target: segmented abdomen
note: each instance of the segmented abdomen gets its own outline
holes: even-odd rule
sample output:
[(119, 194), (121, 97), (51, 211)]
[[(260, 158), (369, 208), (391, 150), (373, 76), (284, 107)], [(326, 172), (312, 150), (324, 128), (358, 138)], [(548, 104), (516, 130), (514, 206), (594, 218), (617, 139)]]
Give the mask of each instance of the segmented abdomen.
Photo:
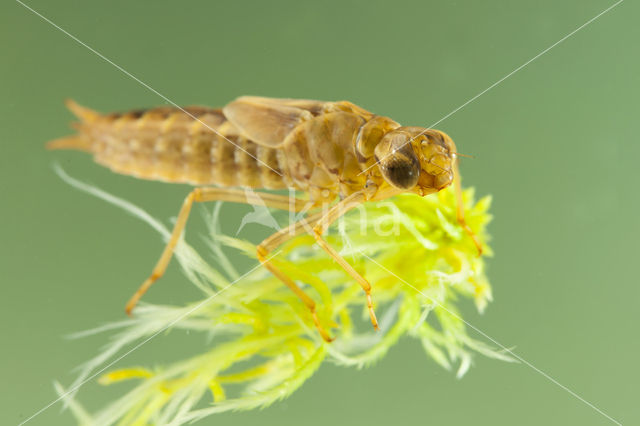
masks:
[(276, 150), (258, 145), (240, 135), (219, 109), (212, 109), (204, 107), (189, 107), (182, 109), (163, 107), (144, 111), (136, 111), (120, 114), (86, 116), (87, 111), (80, 117), (84, 120), (78, 126), (79, 136), (87, 146), (87, 150), (93, 153), (96, 161), (119, 173), (129, 174), (141, 178), (198, 184), (214, 184), (222, 186), (240, 186), (276, 189), (287, 187), (283, 179), (282, 155)]

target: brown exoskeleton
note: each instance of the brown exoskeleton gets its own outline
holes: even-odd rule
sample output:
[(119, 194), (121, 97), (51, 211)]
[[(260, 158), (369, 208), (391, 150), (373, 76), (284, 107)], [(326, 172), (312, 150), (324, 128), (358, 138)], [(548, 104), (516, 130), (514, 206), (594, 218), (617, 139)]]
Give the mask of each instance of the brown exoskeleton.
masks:
[[(273, 208), (303, 212), (313, 208), (332, 205), (325, 212), (312, 214), (267, 238), (257, 246), (257, 258), (299, 297), (309, 310), (315, 326), (325, 341), (333, 340), (318, 319), (315, 302), (291, 279), (272, 264), (267, 257), (277, 247), (297, 234), (311, 232), (319, 245), (357, 281), (365, 292), (372, 324), (377, 330), (378, 324), (373, 308), (370, 285), (322, 236), (331, 224), (343, 214), (364, 202), (381, 200), (402, 193), (414, 193), (422, 197), (436, 192), (454, 183), (458, 199), (458, 219), (481, 253), (481, 246), (464, 220), (455, 146), (450, 137), (438, 130), (402, 126), (389, 118), (373, 114), (349, 102), (332, 102), (254, 97), (240, 97), (220, 110), (201, 107), (173, 108), (164, 107), (120, 114), (102, 115), (70, 101), (68, 105), (81, 121), (75, 125), (78, 134), (50, 142), (47, 147), (54, 149), (76, 149), (91, 152), (97, 162), (117, 172), (141, 178), (215, 186), (200, 186), (192, 190), (183, 203), (169, 241), (152, 273), (128, 302), (125, 310), (130, 313), (140, 298), (165, 271), (184, 227), (193, 203), (216, 200), (265, 205)], [(291, 189), (308, 193), (308, 200), (267, 193), (248, 195), (242, 188)]]

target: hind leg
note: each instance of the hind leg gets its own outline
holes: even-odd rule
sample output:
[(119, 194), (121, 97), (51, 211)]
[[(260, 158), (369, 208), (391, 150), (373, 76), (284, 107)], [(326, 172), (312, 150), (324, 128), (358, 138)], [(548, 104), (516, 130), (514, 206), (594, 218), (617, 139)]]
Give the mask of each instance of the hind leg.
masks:
[(192, 190), (184, 200), (169, 240), (151, 274), (143, 283), (129, 300), (125, 308), (126, 313), (130, 315), (140, 298), (146, 293), (153, 283), (159, 279), (165, 272), (184, 228), (194, 202), (225, 201), (257, 205), (262, 205), (283, 210), (298, 211), (303, 211), (311, 206), (308, 201), (275, 194), (248, 192), (240, 189), (216, 188), (205, 187)]

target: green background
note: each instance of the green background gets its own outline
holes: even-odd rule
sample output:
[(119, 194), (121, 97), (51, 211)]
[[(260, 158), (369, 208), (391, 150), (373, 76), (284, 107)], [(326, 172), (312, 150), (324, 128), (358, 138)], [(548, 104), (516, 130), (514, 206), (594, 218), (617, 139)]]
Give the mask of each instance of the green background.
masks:
[[(638, 424), (638, 305), (640, 298), (638, 273), (640, 152), (638, 132), (640, 58), (637, 2), (628, 0), (436, 126), (453, 136), (461, 152), (475, 156), (462, 164), (465, 183), (494, 196), (492, 232), (496, 257), (489, 260), (489, 273), (496, 300), (481, 317), (468, 302), (463, 308), (467, 320), (623, 424)], [(219, 106), (242, 94), (334, 100), (346, 99), (405, 124), (429, 126), (612, 4), (608, 1), (494, 1), (168, 2), (105, 2), (29, 0), (28, 4), (178, 104), (201, 104)], [(73, 368), (96, 353), (105, 336), (76, 340), (64, 338), (70, 333), (122, 318), (124, 302), (151, 269), (161, 250), (161, 239), (146, 225), (115, 208), (68, 186), (55, 175), (51, 166), (58, 161), (70, 175), (132, 200), (168, 224), (189, 187), (137, 180), (110, 173), (79, 153), (44, 151), (44, 141), (70, 133), (63, 99), (70, 97), (104, 112), (163, 104), (163, 100), (14, 1), (4, 1), (0, 9), (0, 187), (1, 371), (0, 424), (16, 424), (55, 399), (53, 380), (69, 385), (74, 376)], [(377, 365), (361, 371), (326, 364), (290, 398), (263, 411), (218, 415), (200, 424), (285, 425), (365, 424), (600, 425), (613, 423), (526, 365), (509, 364), (477, 356), (470, 372), (460, 381), (428, 359), (416, 341), (404, 339)], [(174, 265), (146, 301), (177, 304), (199, 295)], [(117, 366), (171, 358), (175, 347), (164, 345), (161, 336)], [(88, 383), (80, 394), (89, 409), (116, 395), (117, 390)], [(72, 424), (73, 418), (56, 404), (30, 422), (35, 425)], [(241, 206), (226, 205), (223, 228), (234, 233)], [(197, 243), (205, 225), (197, 214), (189, 225), (188, 239)], [(245, 235), (257, 241), (262, 231), (253, 228)]]

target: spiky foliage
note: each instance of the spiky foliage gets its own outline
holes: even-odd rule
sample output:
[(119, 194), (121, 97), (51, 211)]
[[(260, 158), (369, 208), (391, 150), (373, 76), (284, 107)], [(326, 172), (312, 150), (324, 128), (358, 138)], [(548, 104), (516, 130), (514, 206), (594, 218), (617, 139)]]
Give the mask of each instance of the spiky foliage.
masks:
[[(363, 209), (349, 213), (342, 222), (332, 228), (327, 238), (358, 271), (372, 283), (374, 298), (382, 329), (376, 333), (368, 323), (365, 298), (361, 288), (320, 249), (309, 236), (301, 236), (284, 245), (271, 260), (303, 286), (318, 303), (321, 320), (338, 338), (330, 345), (320, 339), (304, 306), (290, 291), (260, 266), (240, 276), (225, 253), (232, 247), (254, 258), (254, 243), (220, 234), (216, 225), (220, 206), (216, 207), (208, 219), (211, 265), (183, 240), (177, 247), (176, 257), (187, 278), (203, 292), (203, 299), (186, 306), (141, 305), (133, 318), (79, 334), (112, 333), (109, 342), (98, 356), (84, 365), (79, 378), (66, 391), (58, 384), (58, 390), (81, 424), (181, 424), (224, 411), (253, 409), (266, 406), (286, 397), (299, 387), (328, 359), (346, 366), (364, 367), (379, 359), (405, 334), (420, 340), (427, 354), (445, 369), (457, 368), (457, 375), (462, 376), (468, 369), (474, 352), (505, 360), (510, 357), (470, 337), (457, 305), (471, 299), (481, 312), (491, 300), (491, 289), (484, 273), (485, 263), (456, 221), (455, 198), (449, 189), (427, 197), (398, 196), (388, 201), (365, 205)], [(189, 339), (209, 342), (208, 349), (179, 361), (163, 361), (161, 354), (147, 362), (147, 367), (109, 368), (98, 380), (105, 385), (126, 381), (132, 384), (119, 398), (90, 415), (74, 398), (79, 386), (109, 364), (123, 348), (135, 348), (152, 338), (171, 338), (165, 330), (189, 331)], [(485, 246), (485, 253), (490, 255), (485, 228), (490, 219), (488, 196), (474, 203), (472, 189), (464, 193), (467, 220)], [(60, 173), (67, 182), (119, 206), (149, 223), (167, 240), (169, 233), (164, 226), (136, 206)]]

